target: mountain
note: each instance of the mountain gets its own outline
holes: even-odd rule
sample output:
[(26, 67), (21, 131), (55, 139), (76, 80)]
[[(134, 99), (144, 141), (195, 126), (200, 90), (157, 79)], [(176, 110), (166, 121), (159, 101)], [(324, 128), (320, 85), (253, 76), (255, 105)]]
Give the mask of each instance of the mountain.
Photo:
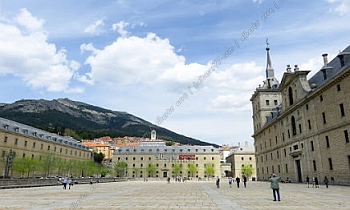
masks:
[(116, 137), (133, 136), (146, 138), (150, 136), (150, 131), (154, 129), (157, 133), (157, 138), (165, 140), (177, 142), (183, 144), (197, 145), (218, 147), (218, 145), (205, 142), (178, 134), (166, 129), (155, 125), (140, 118), (126, 112), (114, 111), (68, 99), (42, 100), (20, 100), (10, 104), (0, 103), (0, 117), (4, 118), (28, 125), (54, 133), (63, 133), (67, 128), (74, 131), (77, 136), (72, 137), (84, 139), (92, 139), (104, 136)]

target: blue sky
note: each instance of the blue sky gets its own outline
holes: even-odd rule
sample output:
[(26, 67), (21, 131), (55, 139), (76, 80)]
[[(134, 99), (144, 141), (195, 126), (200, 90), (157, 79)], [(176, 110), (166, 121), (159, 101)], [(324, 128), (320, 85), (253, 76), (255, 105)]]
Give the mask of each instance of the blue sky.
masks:
[[(266, 38), (271, 46), (270, 54), (277, 79), (281, 80), (287, 64), (298, 64), (302, 70), (311, 70), (310, 76), (320, 69), (323, 63), (322, 54), (328, 52), (330, 60), (340, 51), (349, 45), (350, 0), (293, 0), (177, 1), (122, 1), (99, 0), (81, 1), (12, 0), (0, 2), (0, 103), (12, 103), (21, 99), (47, 99), (67, 98), (118, 111), (125, 111), (178, 133), (211, 143), (235, 145), (239, 142), (249, 141), (253, 145), (252, 110), (249, 100), (255, 89), (264, 80), (266, 64)], [(156, 119), (163, 116), (162, 121)]]

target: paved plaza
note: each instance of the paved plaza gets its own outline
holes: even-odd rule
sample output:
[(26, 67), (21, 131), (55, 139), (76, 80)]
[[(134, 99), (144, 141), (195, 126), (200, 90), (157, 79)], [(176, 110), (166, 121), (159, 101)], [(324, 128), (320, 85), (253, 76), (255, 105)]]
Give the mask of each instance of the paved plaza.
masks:
[(220, 188), (217, 188), (214, 180), (208, 181), (200, 181), (172, 182), (168, 184), (164, 181), (151, 181), (147, 182), (139, 181), (115, 182), (111, 183), (103, 183), (91, 185), (85, 184), (75, 185), (69, 190), (63, 190), (61, 186), (56, 186), (29, 188), (6, 189), (0, 190), (0, 209), (70, 209), (150, 209), (214, 209), (218, 210), (235, 209), (298, 209), (302, 210), (317, 209), (350, 209), (350, 187), (344, 186), (331, 186), (327, 189), (324, 185), (319, 188), (309, 188), (304, 184), (281, 184), (281, 202), (273, 201), (272, 191), (269, 187), (269, 182), (248, 182), (245, 189), (242, 185), (238, 189), (234, 182), (231, 189), (225, 179), (221, 179)]

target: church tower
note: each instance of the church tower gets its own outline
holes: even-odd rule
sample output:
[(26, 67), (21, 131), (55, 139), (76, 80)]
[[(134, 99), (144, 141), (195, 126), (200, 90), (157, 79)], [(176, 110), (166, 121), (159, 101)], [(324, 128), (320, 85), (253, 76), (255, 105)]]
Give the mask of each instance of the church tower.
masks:
[(266, 49), (267, 53), (266, 76), (262, 86), (260, 85), (255, 91), (250, 100), (252, 102), (253, 114), (254, 133), (258, 132), (265, 124), (268, 120), (272, 118), (278, 114), (278, 108), (281, 103), (282, 97), (281, 99), (281, 94), (279, 91), (279, 81), (275, 77), (270, 55), (270, 50), (269, 43), (266, 41), (267, 45)]

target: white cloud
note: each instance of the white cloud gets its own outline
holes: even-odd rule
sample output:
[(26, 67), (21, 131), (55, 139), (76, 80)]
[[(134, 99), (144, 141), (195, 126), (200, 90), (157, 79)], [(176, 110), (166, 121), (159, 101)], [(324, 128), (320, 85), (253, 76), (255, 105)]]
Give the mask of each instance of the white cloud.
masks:
[(346, 14), (347, 13), (348, 13), (350, 6), (350, 1), (348, 0), (326, 0), (331, 4), (335, 6), (330, 9), (330, 12), (333, 12), (338, 14), (342, 16)]
[(79, 66), (78, 62), (66, 60), (66, 50), (57, 50), (55, 45), (47, 42), (47, 34), (43, 28), (42, 28), (44, 21), (38, 19), (25, 9), (21, 9), (20, 12), (14, 20), (12, 25), (8, 24), (11, 20), (6, 21), (0, 22), (0, 45), (2, 49), (0, 52), (0, 73), (7, 74), (12, 74), (21, 78), (32, 88), (41, 89), (45, 89), (52, 92), (67, 91), (69, 87), (70, 80)]
[(176, 55), (174, 52), (174, 47), (170, 45), (169, 40), (160, 38), (153, 33), (149, 33), (146, 37), (142, 38), (134, 36), (128, 37), (120, 37), (113, 43), (100, 50), (96, 50), (92, 45), (84, 45), (81, 49), (93, 49), (94, 54), (88, 57), (85, 64), (91, 65), (91, 73), (88, 73), (94, 81), (98, 81), (107, 84), (133, 84), (137, 83), (154, 84), (158, 82), (161, 75), (169, 69), (172, 69), (184, 62), (184, 57)]
[(91, 34), (98, 35), (100, 32), (99, 27), (104, 26), (104, 21), (105, 20), (102, 19), (98, 20), (92, 23), (87, 27), (84, 30), (85, 33), (89, 33)]
[(254, 3), (258, 2), (260, 4), (266, 0), (253, 0)]
[(112, 25), (112, 30), (115, 31), (116, 31), (123, 37), (127, 36), (129, 33), (129, 32), (125, 30), (125, 27), (129, 25), (129, 23), (122, 21), (119, 22)]

